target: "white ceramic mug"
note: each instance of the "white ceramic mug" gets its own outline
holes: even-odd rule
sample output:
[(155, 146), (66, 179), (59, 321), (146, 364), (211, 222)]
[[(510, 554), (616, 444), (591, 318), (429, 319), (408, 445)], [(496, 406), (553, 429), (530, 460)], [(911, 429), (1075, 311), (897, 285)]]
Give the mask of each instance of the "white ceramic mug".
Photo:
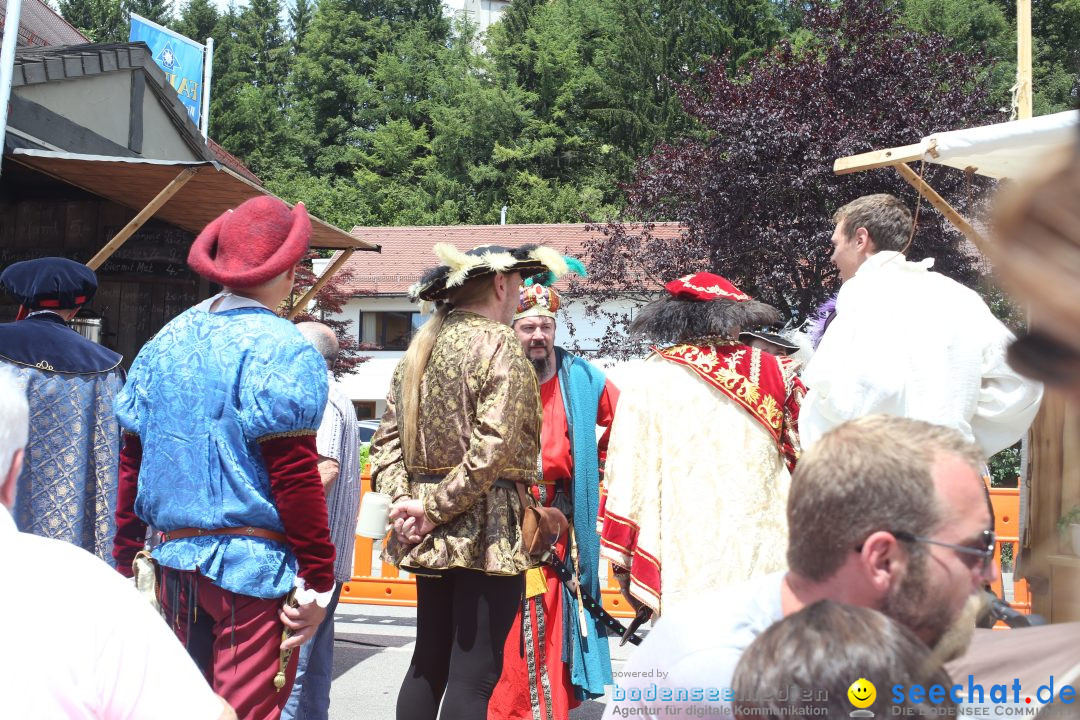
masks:
[(356, 531), (359, 536), (378, 540), (383, 538), (391, 528), (389, 517), (391, 502), (391, 497), (384, 493), (371, 491), (364, 493), (360, 507)]

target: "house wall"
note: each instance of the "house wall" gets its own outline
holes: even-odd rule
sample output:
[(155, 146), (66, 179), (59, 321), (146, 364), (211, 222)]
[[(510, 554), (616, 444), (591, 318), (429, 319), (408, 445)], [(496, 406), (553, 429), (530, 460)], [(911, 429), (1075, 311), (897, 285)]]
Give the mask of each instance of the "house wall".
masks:
[(465, 15), (471, 22), (476, 24), (481, 32), (486, 32), (491, 25), (498, 21), (502, 13), (510, 4), (509, 0), (443, 0), (444, 12), (452, 16)]
[[(200, 161), (204, 159), (190, 148), (179, 133), (173, 116), (166, 111), (156, 93), (148, 87), (144, 91), (142, 103), (142, 156), (146, 158), (168, 160), (185, 160)], [(155, 81), (148, 77), (146, 81), (147, 85)]]
[[(575, 328), (575, 337), (570, 337), (565, 320), (557, 325), (556, 344), (567, 348), (576, 343), (576, 351), (605, 368), (614, 383), (620, 386), (629, 381), (628, 372), (641, 360), (619, 361), (595, 356), (599, 343), (607, 328), (604, 320), (586, 316), (584, 305), (579, 301), (569, 300), (561, 312), (566, 314)], [(385, 399), (395, 367), (404, 355), (404, 351), (371, 351), (364, 354), (371, 359), (357, 367), (355, 372), (342, 379), (343, 390), (353, 401), (375, 401), (377, 418), (381, 416), (385, 410)], [(362, 312), (368, 338), (374, 333), (374, 311), (415, 311), (417, 306), (402, 296), (390, 297), (356, 297), (350, 300), (335, 319), (351, 320), (354, 324), (351, 329), (355, 333)], [(624, 299), (602, 305), (605, 310), (615, 312), (633, 312), (634, 304)]]
[(131, 100), (131, 73), (115, 72), (93, 76), (86, 76), (75, 79), (21, 86), (13, 89), (13, 93), (39, 104), (60, 115), (72, 120), (105, 138), (123, 147), (127, 147), (129, 142), (129, 112), (117, 112), (117, 108), (129, 108)]
[[(95, 154), (139, 155), (145, 158), (163, 160), (199, 161), (204, 160), (183, 139), (171, 114), (162, 106), (160, 96), (148, 85), (155, 81), (140, 70), (129, 72), (113, 72), (60, 81), (20, 86), (13, 89), (15, 96), (35, 103), (116, 145), (117, 149), (105, 149), (86, 145), (84, 138), (43, 138), (68, 151)], [(43, 129), (34, 127), (21, 128), (35, 137), (42, 137)]]

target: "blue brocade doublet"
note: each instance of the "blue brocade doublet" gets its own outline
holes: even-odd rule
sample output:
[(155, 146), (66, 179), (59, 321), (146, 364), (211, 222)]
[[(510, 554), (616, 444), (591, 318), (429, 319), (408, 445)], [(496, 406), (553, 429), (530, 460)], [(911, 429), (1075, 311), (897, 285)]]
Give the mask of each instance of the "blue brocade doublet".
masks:
[(30, 411), (29, 435), (24, 466), (18, 480), (14, 516), (20, 531), (73, 543), (111, 563), (120, 436), (112, 404), (125, 379), (120, 355), (86, 339), (68, 327), (58, 315), (46, 311), (14, 323), (0, 324), (0, 367), (9, 367), (26, 393)]
[[(169, 323), (142, 349), (131, 368), (127, 384), (116, 400), (116, 412), (123, 430), (139, 435), (143, 449), (135, 508), (137, 516), (157, 530), (251, 526), (283, 533), (283, 526), (272, 497), (269, 478), (257, 441), (282, 434), (316, 434), (327, 400), (326, 362), (289, 322), (262, 308), (241, 308), (212, 313), (195, 306)], [(223, 589), (260, 598), (281, 597), (291, 589), (297, 568), (293, 552), (283, 544), (257, 537), (208, 536), (172, 540), (156, 547), (153, 554), (162, 565), (181, 570), (196, 570)]]

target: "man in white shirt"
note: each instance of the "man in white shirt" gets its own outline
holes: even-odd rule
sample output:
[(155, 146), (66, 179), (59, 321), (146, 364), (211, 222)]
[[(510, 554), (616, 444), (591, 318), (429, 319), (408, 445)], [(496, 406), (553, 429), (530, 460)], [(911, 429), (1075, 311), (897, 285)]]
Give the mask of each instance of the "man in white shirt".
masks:
[(161, 618), (127, 580), (85, 550), (65, 542), (17, 532), (11, 513), (28, 434), (28, 408), (25, 393), (9, 372), (0, 373), (0, 574), (6, 580), (5, 590), (0, 595), (0, 615), (8, 619), (4, 629), (6, 651), (0, 654), (0, 672), (5, 690), (0, 695), (0, 718), (124, 719), (133, 718), (218, 719), (237, 718), (230, 708), (212, 691), (188, 655)]
[(801, 377), (808, 389), (798, 424), (804, 448), (812, 446), (826, 431), (846, 421), (877, 412), (914, 418), (955, 428), (980, 445), (987, 457), (1011, 445), (1024, 435), (1035, 416), (1042, 393), (1042, 384), (1021, 377), (1006, 363), (1005, 352), (1013, 336), (974, 291), (932, 270), (933, 258), (911, 263), (903, 256), (912, 234), (912, 215), (900, 200), (888, 194), (863, 196), (842, 207), (836, 214), (832, 258), (844, 282), (836, 302), (836, 315)]
[(973, 594), (993, 578), (993, 515), (981, 476), (982, 452), (955, 430), (915, 420), (877, 415), (850, 422), (830, 432), (801, 458), (792, 479), (787, 508), (789, 532), (787, 572), (768, 575), (699, 596), (667, 611), (621, 671), (615, 671), (615, 685), (604, 718), (651, 714), (689, 714), (689, 709), (706, 707), (729, 713), (732, 675), (745, 648), (772, 623), (824, 598), (879, 610), (910, 629), (926, 644), (961, 653), (967, 639), (956, 640), (952, 627), (974, 629), (974, 618), (966, 615)]

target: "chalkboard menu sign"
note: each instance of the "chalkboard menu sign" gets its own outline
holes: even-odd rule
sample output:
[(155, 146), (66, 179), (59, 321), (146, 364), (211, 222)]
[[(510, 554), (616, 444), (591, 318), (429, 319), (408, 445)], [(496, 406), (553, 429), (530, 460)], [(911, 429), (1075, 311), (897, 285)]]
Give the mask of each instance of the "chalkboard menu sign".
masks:
[[(190, 232), (168, 226), (160, 226), (152, 227), (144, 226), (113, 254), (98, 270), (98, 275), (152, 275), (162, 277), (190, 277), (191, 273), (186, 262), (188, 252), (194, 237)], [(112, 237), (118, 232), (119, 228), (107, 228), (107, 236)]]
[[(189, 232), (165, 225), (152, 227), (144, 226), (123, 245), (96, 271), (99, 277), (123, 275), (130, 276), (155, 276), (161, 278), (189, 278), (194, 276), (186, 264), (188, 251), (195, 237)], [(16, 262), (50, 256), (64, 257), (83, 263), (87, 262), (100, 248), (90, 251), (83, 247), (71, 247), (49, 243), (26, 247), (0, 245), (0, 269)], [(111, 238), (120, 230), (116, 228), (107, 228), (106, 238)]]

